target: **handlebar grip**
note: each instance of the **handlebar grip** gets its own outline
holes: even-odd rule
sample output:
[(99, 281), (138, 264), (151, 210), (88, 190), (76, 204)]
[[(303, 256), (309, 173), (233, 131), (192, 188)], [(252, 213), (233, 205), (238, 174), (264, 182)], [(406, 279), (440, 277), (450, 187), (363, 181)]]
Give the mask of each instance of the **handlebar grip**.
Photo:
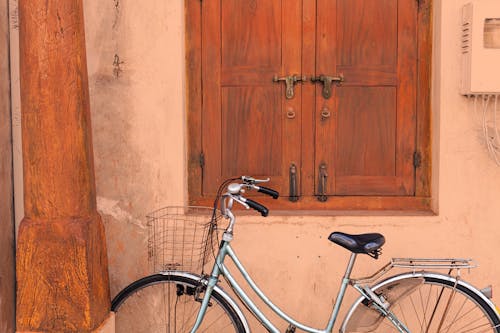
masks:
[(269, 210), (264, 206), (250, 199), (246, 199), (245, 203), (253, 209), (254, 209), (260, 212), (263, 217), (264, 217), (268, 216), (269, 212)]
[(258, 192), (260, 192), (273, 197), (273, 199), (277, 199), (279, 196), (279, 192), (276, 191), (272, 189), (266, 187), (260, 186), (259, 187)]

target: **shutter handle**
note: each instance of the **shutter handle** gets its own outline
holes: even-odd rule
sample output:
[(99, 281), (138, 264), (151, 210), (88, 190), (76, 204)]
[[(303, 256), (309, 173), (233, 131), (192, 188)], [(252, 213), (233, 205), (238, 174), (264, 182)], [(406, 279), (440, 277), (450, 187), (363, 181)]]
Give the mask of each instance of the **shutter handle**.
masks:
[(328, 175), (327, 172), (327, 168), (326, 164), (322, 163), (319, 167), (319, 176), (318, 191), (317, 200), (321, 202), (325, 202), (329, 199), (328, 198), (326, 194), (327, 180)]
[(299, 199), (297, 188), (297, 170), (296, 166), (293, 162), (290, 166), (289, 173), (289, 184), (290, 188), (289, 195), (289, 201), (293, 202), (297, 202)]
[(311, 77), (311, 82), (315, 83), (320, 81), (323, 85), (322, 95), (325, 99), (329, 99), (331, 97), (332, 93), (332, 83), (334, 82), (338, 84), (340, 84), (344, 81), (344, 77), (342, 73), (336, 76), (329, 76), (321, 74), (322, 75), (320, 75), (316, 77)]
[(303, 82), (307, 80), (306, 76), (293, 75), (289, 75), (284, 77), (278, 77), (278, 75), (273, 76), (273, 82), (278, 82), (283, 81), (285, 82), (286, 90), (286, 98), (291, 100), (294, 96), (294, 85), (298, 82), (302, 81)]

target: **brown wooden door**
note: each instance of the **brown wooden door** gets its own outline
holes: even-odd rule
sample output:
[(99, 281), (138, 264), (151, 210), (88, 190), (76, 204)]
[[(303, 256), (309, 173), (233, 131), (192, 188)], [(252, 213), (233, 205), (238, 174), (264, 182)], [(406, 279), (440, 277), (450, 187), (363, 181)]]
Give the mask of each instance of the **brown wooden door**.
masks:
[[(334, 76), (342, 74), (345, 81), (333, 88), (333, 96), (326, 100), (321, 93), (322, 86), (318, 86), (316, 92), (316, 141), (315, 170), (317, 182), (316, 192), (321, 191), (319, 170), (321, 165), (325, 166), (328, 176), (326, 182), (326, 195), (414, 195), (414, 174), (413, 157), (416, 141), (417, 34), (417, 0), (318, 0), (318, 36), (316, 73)], [(322, 112), (331, 115), (327, 118), (321, 116)]]
[(273, 81), (273, 77), (301, 73), (301, 14), (302, 0), (253, 0), (249, 1), (231, 0), (208, 0), (202, 2), (202, 80), (203, 84), (202, 145), (205, 163), (203, 173), (203, 195), (215, 193), (217, 187), (224, 179), (242, 175), (251, 175), (257, 177), (269, 177), (273, 180), (270, 185), (286, 195), (289, 167), (293, 162), (300, 170), (300, 153), (301, 83), (294, 86), (295, 97), (291, 99), (285, 98), (285, 83)]

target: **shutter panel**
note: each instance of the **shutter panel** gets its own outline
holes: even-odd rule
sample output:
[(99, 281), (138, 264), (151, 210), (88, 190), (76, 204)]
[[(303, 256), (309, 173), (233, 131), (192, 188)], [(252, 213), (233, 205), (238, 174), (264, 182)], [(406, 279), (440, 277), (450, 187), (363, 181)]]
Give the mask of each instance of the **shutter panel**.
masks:
[[(203, 178), (203, 195), (213, 194), (223, 179), (243, 175), (251, 175), (257, 177), (269, 177), (273, 180), (270, 185), (286, 195), (287, 191), (289, 166), (294, 162), (300, 169), (300, 129), (301, 83), (295, 86), (295, 98), (285, 99), (285, 83), (273, 81), (273, 77), (301, 73), (301, 0), (253, 0), (249, 1), (229, 0), (216, 1), (208, 0), (202, 3), (203, 36), (202, 53), (203, 108), (202, 113), (202, 145), (206, 160)], [(286, 113), (295, 114), (295, 118), (287, 118)]]
[[(343, 74), (345, 81), (334, 89), (334, 95), (327, 101), (317, 92), (317, 135), (316, 172), (322, 163), (326, 163), (328, 170), (327, 195), (414, 195), (414, 172), (412, 157), (415, 150), (416, 134), (417, 40), (417, 2), (409, 0), (337, 0), (335, 10), (318, 10), (319, 14), (336, 12), (336, 24), (328, 25), (328, 21), (318, 19), (319, 25), (318, 30), (323, 32), (320, 37), (317, 71), (322, 74), (332, 75)], [(324, 121), (319, 115), (325, 105), (334, 111), (334, 116)], [(317, 1), (323, 6), (333, 7), (333, 1)], [(323, 45), (332, 46), (328, 51)]]

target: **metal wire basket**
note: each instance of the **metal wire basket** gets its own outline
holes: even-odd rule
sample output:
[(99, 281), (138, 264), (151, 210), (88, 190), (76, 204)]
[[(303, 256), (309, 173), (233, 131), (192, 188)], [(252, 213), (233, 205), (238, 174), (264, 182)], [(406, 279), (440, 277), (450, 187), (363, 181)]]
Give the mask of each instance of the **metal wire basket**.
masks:
[(203, 267), (212, 256), (216, 246), (216, 223), (222, 217), (217, 209), (214, 214), (212, 207), (176, 206), (171, 206), (160, 209), (147, 215), (148, 237), (148, 253), (150, 268), (153, 272), (158, 272), (170, 270), (174, 270), (194, 272), (203, 271)]

